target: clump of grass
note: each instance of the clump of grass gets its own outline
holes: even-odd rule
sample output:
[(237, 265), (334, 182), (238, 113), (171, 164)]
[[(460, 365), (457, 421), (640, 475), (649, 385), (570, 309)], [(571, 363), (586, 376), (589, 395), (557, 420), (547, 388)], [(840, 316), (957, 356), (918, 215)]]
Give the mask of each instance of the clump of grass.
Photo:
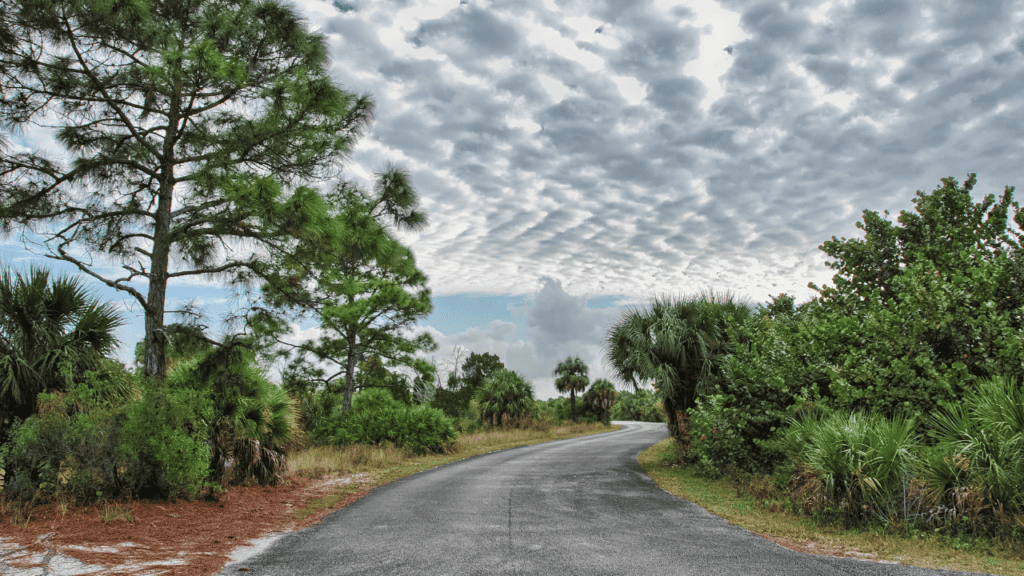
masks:
[(23, 528), (27, 527), (32, 518), (35, 500), (25, 501), (12, 498), (2, 498), (0, 501), (0, 511), (5, 518), (13, 525)]
[(122, 520), (129, 523), (134, 523), (136, 519), (132, 507), (130, 503), (110, 502), (104, 502), (99, 512), (101, 521), (106, 524), (118, 520)]

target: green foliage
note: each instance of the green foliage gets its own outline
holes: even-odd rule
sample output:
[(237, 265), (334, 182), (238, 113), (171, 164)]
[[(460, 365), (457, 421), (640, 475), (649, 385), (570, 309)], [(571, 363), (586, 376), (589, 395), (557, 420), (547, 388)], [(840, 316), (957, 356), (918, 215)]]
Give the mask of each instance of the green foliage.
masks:
[(906, 487), (911, 475), (919, 445), (913, 418), (898, 415), (890, 420), (879, 414), (845, 413), (837, 412), (819, 419), (811, 417), (793, 421), (785, 434), (784, 446), (787, 454), (799, 464), (807, 465), (821, 479), (827, 500), (824, 505), (839, 512), (848, 524), (857, 524), (871, 519), (884, 521), (899, 517), (906, 509)]
[(431, 404), (452, 417), (464, 417), (468, 416), (469, 405), (487, 378), (505, 367), (497, 355), (489, 353), (479, 354), (472, 351), (462, 366), (462, 375), (450, 375), (447, 389), (441, 388), (437, 389)]
[(71, 384), (66, 392), (40, 395), (40, 410), (13, 430), (11, 440), (0, 452), (5, 475), (4, 494), (23, 499), (69, 494), (78, 501), (90, 501), (99, 497), (193, 497), (205, 486), (210, 458), (204, 419), (208, 419), (211, 405), (207, 397), (194, 390), (161, 390), (129, 374), (117, 363), (108, 363), (103, 370), (87, 372), (80, 381)]
[(577, 392), (584, 392), (589, 384), (588, 372), (590, 368), (578, 357), (569, 357), (558, 363), (552, 374), (556, 378), (554, 383), (557, 390), (563, 393), (568, 391), (570, 400), (570, 417), (575, 418), (576, 414), (575, 400)]
[(751, 315), (751, 308), (728, 293), (708, 292), (681, 299), (655, 298), (649, 308), (634, 308), (626, 311), (617, 323), (610, 329), (606, 338), (606, 356), (608, 363), (622, 380), (636, 388), (650, 381), (663, 398), (670, 432), (684, 443), (690, 442), (685, 412), (695, 406), (698, 396), (712, 392), (719, 379), (724, 360), (735, 348), (726, 330), (729, 322), (737, 322)]
[(35, 412), (37, 395), (44, 392), (64, 391), (88, 370), (94, 370), (102, 364), (104, 355), (113, 351), (117, 344), (114, 331), (125, 322), (111, 304), (100, 302), (87, 291), (80, 278), (64, 275), (52, 277), (46, 268), (31, 267), (27, 274), (6, 269), (0, 272), (0, 444), (6, 440), (8, 429), (15, 419), (25, 420)]
[(429, 452), (443, 452), (458, 436), (453, 421), (437, 409), (424, 405), (408, 405), (395, 400), (386, 389), (370, 389), (359, 392), (354, 396), (351, 410), (346, 411), (337, 406), (332, 413), (314, 433), (319, 442), (336, 445), (353, 444), (381, 444), (387, 442), (410, 449), (419, 454)]
[(984, 378), (1001, 375), (1017, 378), (1024, 376), (1024, 339), (1021, 331), (1024, 326), (1024, 268), (1018, 260), (1020, 233), (1021, 214), (1012, 196), (1013, 187), (1007, 187), (998, 202), (991, 194), (976, 204), (971, 195), (976, 179), (973, 173), (961, 188), (954, 178), (943, 179), (941, 186), (931, 193), (917, 192), (914, 212), (902, 211), (896, 225), (868, 210), (857, 227), (865, 232), (864, 239), (831, 239), (821, 247), (833, 259), (834, 287), (818, 288), (820, 305), (813, 325), (830, 380), (828, 394), (839, 408), (881, 411), (889, 415), (903, 410), (921, 418), (940, 408), (949, 407)]
[(664, 421), (658, 402), (657, 396), (649, 390), (639, 388), (634, 392), (626, 391), (620, 392), (617, 401), (612, 408), (610, 415), (610, 420), (627, 421), (660, 422)]
[(733, 469), (745, 472), (772, 470), (781, 459), (775, 451), (762, 449), (754, 440), (754, 436), (747, 427), (751, 425), (748, 408), (735, 402), (734, 397), (717, 394), (711, 394), (698, 399), (697, 406), (688, 412), (691, 438), (690, 449), (686, 459), (699, 464), (701, 472), (715, 479), (722, 473)]
[(786, 425), (787, 420), (800, 405), (820, 399), (819, 387), (825, 380), (817, 367), (815, 340), (811, 335), (808, 306), (793, 307), (791, 297), (780, 295), (752, 317), (729, 323), (726, 328), (729, 339), (736, 343), (732, 354), (724, 359), (721, 378), (715, 383), (715, 394), (707, 396), (707, 401), (698, 400), (697, 406), (689, 411), (696, 459), (705, 461), (707, 470), (724, 470), (731, 467), (744, 472), (768, 473), (784, 459), (772, 445), (772, 440)]
[(285, 448), (297, 429), (294, 404), (283, 390), (269, 382), (256, 362), (254, 353), (238, 342), (214, 350), (203, 356), (179, 362), (166, 378), (169, 389), (195, 391), (209, 399), (211, 411), (204, 421), (211, 449), (210, 467), (216, 481), (223, 485), (251, 480), (266, 484), (275, 484), (282, 481), (286, 465)]
[[(163, 324), (168, 279), (214, 274), (243, 286), (274, 272), (274, 258), (293, 251), (298, 241), (331, 241), (338, 227), (325, 218), (332, 206), (311, 187), (298, 185), (334, 177), (338, 159), (344, 157), (372, 118), (372, 101), (336, 88), (328, 74), (329, 60), (324, 37), (310, 32), (292, 7), (260, 0), (155, 0), (143, 3), (96, 0), (16, 0), (8, 6), (11, 22), (0, 56), (0, 125), (13, 130), (31, 129), (32, 124), (53, 127), (67, 158), (43, 150), (0, 155), (0, 220), (5, 230), (44, 227), (50, 257), (66, 261), (137, 300), (145, 315), (145, 374), (159, 378), (165, 376)], [(124, 276), (108, 276), (77, 249), (117, 260)], [(138, 278), (148, 278), (151, 287), (145, 294), (131, 285)]]
[(1019, 381), (1003, 377), (996, 377), (982, 382), (958, 404), (940, 412), (931, 419), (937, 444), (922, 467), (922, 475), (929, 488), (933, 501), (952, 509), (956, 504), (959, 495), (966, 489), (978, 489), (987, 496), (988, 506), (1002, 505), (1009, 511), (1024, 513), (1024, 391)]
[(540, 418), (546, 418), (554, 423), (560, 423), (569, 418), (569, 406), (566, 398), (562, 397), (556, 397), (545, 401), (537, 400), (534, 405), (534, 413)]
[(209, 435), (207, 423), (213, 418), (213, 405), (208, 395), (196, 389), (165, 389), (149, 383), (145, 388), (142, 398), (127, 408), (121, 432), (122, 438), (118, 453), (126, 470), (123, 492), (139, 497), (195, 497), (205, 485), (210, 473), (211, 450), (208, 444)]
[(514, 425), (518, 422), (532, 415), (532, 411), (534, 407), (534, 392), (531, 384), (516, 372), (505, 369), (500, 369), (489, 376), (483, 383), (477, 394), (477, 398), (480, 408), (482, 421), (493, 426), (503, 426)]
[(595, 416), (600, 421), (610, 425), (610, 411), (614, 406), (619, 395), (610, 381), (602, 378), (594, 381), (581, 399), (584, 411)]

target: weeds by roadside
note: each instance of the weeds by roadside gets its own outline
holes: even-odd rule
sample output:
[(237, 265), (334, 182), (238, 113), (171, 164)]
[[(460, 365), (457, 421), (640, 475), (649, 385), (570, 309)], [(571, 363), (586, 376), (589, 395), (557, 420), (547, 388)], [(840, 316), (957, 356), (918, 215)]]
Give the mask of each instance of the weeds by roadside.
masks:
[(546, 419), (537, 419), (521, 426), (509, 428), (487, 428), (460, 435), (445, 453), (418, 455), (411, 450), (386, 443), (380, 445), (316, 446), (296, 450), (288, 455), (291, 473), (303, 478), (321, 481), (350, 475), (367, 474), (367, 479), (341, 484), (334, 495), (318, 499), (296, 514), (309, 515), (332, 507), (363, 485), (380, 485), (440, 465), (472, 456), (514, 447), (617, 430), (620, 426), (609, 426), (599, 423), (570, 423), (554, 424)]

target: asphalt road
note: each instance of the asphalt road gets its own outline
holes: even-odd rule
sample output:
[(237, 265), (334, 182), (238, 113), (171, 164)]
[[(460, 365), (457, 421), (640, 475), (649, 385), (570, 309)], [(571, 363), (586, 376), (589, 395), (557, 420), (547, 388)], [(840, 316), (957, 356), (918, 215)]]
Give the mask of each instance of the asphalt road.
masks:
[(767, 541), (659, 488), (640, 468), (636, 455), (668, 434), (663, 424), (624, 422), (620, 431), (505, 450), (462, 460), (395, 481), (329, 516), (312, 528), (283, 536), (261, 554), (223, 569), (221, 575), (284, 575), (373, 574), (388, 575), (550, 574), (733, 575), (932, 575), (960, 573), (801, 554)]

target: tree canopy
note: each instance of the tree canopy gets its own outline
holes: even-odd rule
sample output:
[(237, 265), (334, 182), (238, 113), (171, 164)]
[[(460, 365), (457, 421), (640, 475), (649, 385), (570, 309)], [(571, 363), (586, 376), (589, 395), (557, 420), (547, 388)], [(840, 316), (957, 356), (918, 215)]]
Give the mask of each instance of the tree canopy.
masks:
[[(418, 198), (403, 171), (391, 167), (381, 174), (376, 188), (371, 192), (345, 182), (327, 197), (332, 205), (327, 213), (331, 220), (343, 225), (333, 244), (326, 246), (317, 238), (300, 240), (295, 250), (277, 259), (263, 286), (263, 297), (267, 305), (251, 318), (252, 330), (281, 344), (290, 359), (284, 379), (332, 389), (334, 381), (343, 378), (344, 410), (348, 410), (358, 385), (356, 376), (361, 363), (374, 358), (376, 372), (371, 379), (363, 378), (363, 385), (390, 380), (395, 369), (405, 368), (425, 377), (434, 367), (415, 354), (437, 348), (429, 334), (411, 335), (409, 330), (433, 310), (426, 276), (417, 268), (412, 252), (395, 238), (392, 228), (419, 229), (426, 225), (426, 215), (418, 207)], [(314, 318), (322, 329), (320, 337), (296, 345), (283, 338), (290, 328), (287, 319)]]
[[(327, 72), (329, 62), (324, 36), (310, 32), (292, 8), (271, 0), (157, 0), (113, 3), (100, 0), (17, 0), (6, 5), (0, 29), (0, 124), (6, 132), (34, 125), (50, 128), (63, 152), (49, 155), (46, 149), (0, 156), (0, 223), (7, 232), (17, 229), (37, 231), (46, 256), (71, 263), (83, 272), (136, 299), (145, 314), (145, 373), (159, 378), (164, 376), (164, 319), (168, 281), (195, 276), (214, 277), (245, 284), (268, 273), (269, 255), (292, 251), (298, 238), (332, 244), (338, 227), (324, 218), (328, 206), (311, 184), (335, 177), (343, 160), (372, 117), (372, 101), (335, 87)], [(104, 259), (120, 265), (120, 272), (106, 273)], [(148, 288), (137, 288), (138, 280), (148, 281)]]
[(574, 419), (576, 411), (575, 402), (576, 394), (584, 392), (589, 384), (588, 372), (589, 368), (577, 355), (565, 359), (558, 363), (553, 371), (552, 375), (556, 377), (554, 384), (559, 392), (569, 392), (570, 398), (570, 414)]

